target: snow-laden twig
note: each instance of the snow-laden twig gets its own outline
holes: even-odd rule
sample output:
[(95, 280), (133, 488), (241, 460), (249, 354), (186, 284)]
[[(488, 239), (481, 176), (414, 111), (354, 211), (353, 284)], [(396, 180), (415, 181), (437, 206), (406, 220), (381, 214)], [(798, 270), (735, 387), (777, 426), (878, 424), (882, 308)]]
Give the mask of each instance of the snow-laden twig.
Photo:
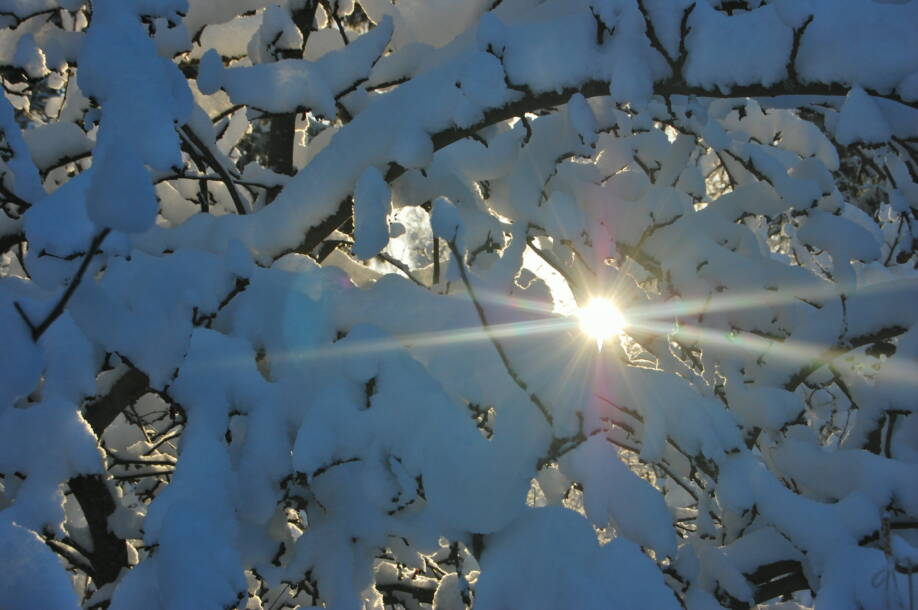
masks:
[(507, 372), (516, 385), (528, 396), (530, 400), (538, 409), (549, 425), (553, 424), (553, 418), (549, 409), (537, 395), (529, 391), (527, 384), (513, 367), (500, 341), (493, 333), (482, 305), (477, 298), (473, 287), (467, 274), (462, 257), (454, 241), (449, 241), (448, 245), (456, 262), (458, 270), (484, 330), (498, 354)]
[(34, 325), (18, 302), (13, 305), (31, 332), (32, 339), (36, 342), (53, 323), (65, 310), (70, 299), (82, 280), (93, 258), (99, 251), (100, 247), (106, 236), (110, 233), (110, 229), (106, 228), (99, 232), (93, 239), (88, 250), (84, 255), (80, 266), (64, 292), (52, 309), (40, 323)]

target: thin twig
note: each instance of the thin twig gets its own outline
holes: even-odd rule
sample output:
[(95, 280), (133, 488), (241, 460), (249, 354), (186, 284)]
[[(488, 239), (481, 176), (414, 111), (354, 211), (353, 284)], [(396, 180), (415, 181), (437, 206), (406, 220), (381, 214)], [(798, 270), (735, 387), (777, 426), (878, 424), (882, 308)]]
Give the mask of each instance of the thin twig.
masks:
[(326, 11), (332, 18), (336, 24), (343, 42), (346, 47), (349, 43), (349, 40), (342, 22), (336, 10), (332, 8), (327, 0), (320, 0), (320, 2)]
[(74, 567), (92, 576), (94, 571), (89, 562), (79, 551), (70, 546), (52, 538), (48, 538), (44, 541), (52, 550), (65, 559)]
[(30, 330), (33, 341), (37, 342), (42, 335), (63, 312), (66, 306), (82, 279), (92, 259), (98, 252), (102, 242), (110, 232), (110, 228), (105, 228), (94, 237), (89, 249), (84, 256), (76, 274), (59, 300), (51, 311), (39, 325), (33, 324), (19, 303), (15, 301), (14, 306)]
[(475, 308), (482, 326), (495, 348), (506, 370), (517, 386), (527, 394), (530, 400), (539, 410), (549, 425), (553, 424), (553, 418), (549, 410), (537, 395), (529, 391), (527, 385), (512, 366), (501, 343), (492, 332), (483, 308), (476, 296), (467, 274), (460, 254), (454, 242), (450, 241), (448, 245), (455, 259), (463, 282)]
[(375, 256), (378, 258), (400, 270), (405, 276), (419, 286), (427, 288), (423, 283), (414, 276), (410, 269), (406, 264), (391, 256), (383, 252), (381, 252)]
[(206, 145), (188, 125), (184, 125), (180, 129), (181, 132), (192, 145), (197, 149), (199, 153), (221, 178), (228, 190), (236, 208), (237, 213), (244, 216), (247, 212), (246, 207), (231, 176)]
[(536, 246), (534, 238), (530, 236), (527, 239), (527, 244), (544, 262), (561, 275), (576, 294), (579, 289), (579, 285), (575, 278), (571, 276), (567, 269), (547, 253), (540, 248)]

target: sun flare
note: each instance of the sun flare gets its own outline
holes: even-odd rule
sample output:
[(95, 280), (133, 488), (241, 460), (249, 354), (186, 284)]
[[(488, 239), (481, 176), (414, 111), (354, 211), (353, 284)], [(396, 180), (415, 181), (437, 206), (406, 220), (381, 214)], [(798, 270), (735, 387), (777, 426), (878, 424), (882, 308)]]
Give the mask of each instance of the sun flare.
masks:
[(621, 312), (612, 301), (602, 298), (595, 298), (578, 311), (577, 315), (582, 332), (598, 342), (601, 349), (602, 343), (621, 333), (627, 324), (626, 320)]

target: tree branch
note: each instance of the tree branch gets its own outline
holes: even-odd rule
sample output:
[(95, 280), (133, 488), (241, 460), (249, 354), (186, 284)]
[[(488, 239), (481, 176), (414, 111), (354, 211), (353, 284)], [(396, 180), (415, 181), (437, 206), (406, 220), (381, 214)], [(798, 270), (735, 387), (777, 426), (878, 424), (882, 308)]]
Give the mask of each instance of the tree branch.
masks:
[[(492, 108), (484, 112), (484, 118), (476, 124), (469, 127), (452, 127), (431, 135), (434, 151), (439, 150), (466, 137), (470, 137), (486, 127), (533, 112), (566, 104), (574, 94), (579, 93), (588, 98), (610, 95), (608, 82), (590, 80), (580, 86), (538, 93), (533, 93), (525, 87), (513, 87), (525, 94), (522, 98), (497, 108)], [(654, 94), (666, 97), (676, 95), (719, 99), (748, 97), (767, 98), (782, 96), (826, 96), (845, 97), (851, 88), (841, 83), (805, 83), (789, 78), (769, 87), (760, 84), (736, 85), (728, 89), (706, 89), (675, 78), (655, 83)], [(345, 199), (334, 213), (308, 231), (297, 251), (310, 252), (351, 216), (351, 202)], [(894, 94), (886, 94), (873, 90), (866, 90), (870, 95), (890, 100), (918, 109), (918, 102), (907, 102)], [(385, 179), (391, 183), (407, 170), (397, 164), (391, 162)]]
[(74, 496), (79, 503), (86, 519), (92, 540), (92, 551), (86, 555), (92, 566), (92, 575), (97, 588), (115, 581), (123, 568), (128, 566), (126, 542), (111, 531), (108, 524), (108, 518), (114, 512), (116, 505), (101, 475), (80, 475), (69, 480), (68, 484)]
[(0, 255), (14, 246), (19, 244), (25, 242), (25, 235), (21, 232), (18, 232), (0, 236)]
[[(270, 120), (270, 126), (267, 144), (268, 166), (276, 172), (288, 175), (294, 175), (293, 155), (295, 131), (296, 111), (273, 116)], [(280, 54), (282, 58), (291, 59), (301, 59), (308, 43), (312, 29), (319, 0), (307, 0), (301, 9), (291, 11), (291, 16), (294, 23), (301, 32), (303, 37), (303, 49), (283, 51)]]
[(148, 376), (139, 370), (131, 367), (121, 378), (117, 380), (106, 395), (102, 396), (87, 404), (84, 408), (84, 416), (97, 437), (101, 437), (104, 431), (125, 408), (150, 391)]
[(45, 543), (55, 552), (67, 560), (74, 567), (94, 577), (94, 572), (92, 566), (81, 552), (67, 544), (52, 538), (46, 538)]
[(849, 339), (844, 343), (829, 348), (820, 356), (812, 360), (795, 372), (785, 384), (784, 388), (792, 392), (810, 375), (823, 366), (853, 350), (864, 346), (893, 338), (905, 333), (907, 329), (897, 326), (892, 326), (881, 329), (875, 333), (860, 336)]
[(243, 215), (247, 213), (246, 207), (230, 174), (216, 158), (212, 152), (187, 124), (181, 127), (180, 131), (191, 144), (197, 149), (199, 153), (212, 168), (221, 178), (230, 194), (238, 214)]
[(476, 311), (483, 328), (494, 346), (507, 372), (518, 387), (526, 393), (530, 400), (539, 410), (549, 425), (553, 424), (553, 418), (550, 411), (537, 395), (529, 391), (526, 383), (515, 370), (509, 360), (500, 342), (492, 332), (484, 310), (477, 297), (469, 279), (460, 253), (454, 242), (448, 242), (449, 247), (455, 259), (463, 282)]
[(0, 196), (1, 198), (18, 206), (20, 214), (31, 207), (31, 203), (23, 199), (2, 185), (2, 176), (0, 176)]
[(110, 233), (110, 229), (106, 228), (99, 232), (94, 238), (78, 269), (76, 274), (57, 303), (41, 323), (35, 326), (17, 301), (14, 306), (30, 330), (33, 341), (37, 342), (44, 333), (63, 312), (66, 306), (82, 279), (92, 259), (98, 252), (100, 247), (106, 236)]

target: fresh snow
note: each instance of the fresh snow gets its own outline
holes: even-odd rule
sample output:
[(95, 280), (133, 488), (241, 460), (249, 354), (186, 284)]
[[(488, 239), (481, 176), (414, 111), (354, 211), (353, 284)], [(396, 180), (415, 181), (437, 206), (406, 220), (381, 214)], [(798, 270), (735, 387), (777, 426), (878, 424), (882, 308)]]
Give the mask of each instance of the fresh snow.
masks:
[[(918, 361), (918, 216), (915, 2), (827, 1), (727, 3), (650, 0), (399, 0), (332, 1), (194, 0), (11, 1), (0, 13), (4, 89), (0, 115), (0, 608), (247, 608), (708, 608), (742, 605), (798, 609), (911, 608), (915, 579), (918, 460), (914, 370)], [(614, 300), (627, 326), (598, 351), (573, 314), (593, 297)], [(77, 481), (92, 481), (101, 497), (87, 498)]]

